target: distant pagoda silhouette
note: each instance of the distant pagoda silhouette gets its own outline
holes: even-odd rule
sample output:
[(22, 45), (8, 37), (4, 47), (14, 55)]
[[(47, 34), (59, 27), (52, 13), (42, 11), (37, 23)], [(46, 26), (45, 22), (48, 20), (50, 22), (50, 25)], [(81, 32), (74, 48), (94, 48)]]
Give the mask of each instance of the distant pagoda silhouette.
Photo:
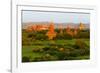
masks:
[(84, 30), (85, 28), (85, 26), (81, 21), (79, 25), (79, 30)]
[(48, 36), (48, 39), (51, 40), (55, 37), (56, 37), (56, 33), (54, 29), (54, 23), (52, 21), (49, 26), (48, 33), (47, 31), (46, 36)]

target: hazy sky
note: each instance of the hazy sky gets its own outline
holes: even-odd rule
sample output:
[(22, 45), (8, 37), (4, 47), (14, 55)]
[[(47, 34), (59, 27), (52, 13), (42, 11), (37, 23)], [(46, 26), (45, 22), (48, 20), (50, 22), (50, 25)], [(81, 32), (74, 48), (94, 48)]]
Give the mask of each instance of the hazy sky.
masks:
[(71, 13), (65, 12), (67, 13), (61, 12), (50, 12), (36, 11), (22, 11), (22, 22), (25, 22), (23, 23), (28, 22), (51, 22), (52, 21), (56, 23), (81, 23), (79, 22), (85, 23), (89, 23), (90, 21), (90, 14), (86, 13)]

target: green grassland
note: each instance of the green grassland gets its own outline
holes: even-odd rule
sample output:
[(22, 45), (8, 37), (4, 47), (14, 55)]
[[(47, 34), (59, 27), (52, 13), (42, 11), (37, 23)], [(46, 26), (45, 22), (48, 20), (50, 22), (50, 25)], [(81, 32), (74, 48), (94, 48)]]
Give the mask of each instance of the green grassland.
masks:
[[(23, 45), (22, 48), (22, 57), (26, 57), (26, 59), (29, 58), (30, 60), (30, 62), (35, 61), (49, 61), (52, 60), (50, 61), (57, 60), (76, 60), (89, 59), (89, 53), (85, 54), (78, 54), (79, 53), (81, 52), (82, 51), (79, 52), (76, 51), (75, 50), (78, 50), (77, 48), (74, 47), (76, 47), (75, 44), (77, 40), (78, 39), (74, 39), (68, 40), (69, 39), (65, 40), (52, 40), (54, 41), (46, 40), (41, 40), (43, 41), (39, 40), (36, 40), (36, 41), (31, 44), (33, 45)], [(63, 50), (59, 52), (59, 51), (54, 51), (56, 50), (52, 51), (54, 50), (51, 51), (55, 53), (53, 54), (52, 54), (47, 51), (48, 50), (43, 50), (43, 48), (47, 47), (48, 48), (49, 47), (53, 49), (58, 48), (56, 49), (64, 48), (64, 51), (69, 52), (71, 53), (72, 51), (74, 53), (74, 51), (76, 52), (75, 54), (76, 55), (77, 52), (78, 56), (73, 56), (74, 54), (71, 55), (69, 57), (66, 53), (65, 56), (60, 56), (63, 57), (68, 57), (65, 59), (63, 58), (59, 59), (59, 56), (56, 55), (60, 54), (60, 52), (63, 52)], [(88, 49), (91, 49), (89, 47), (89, 43), (90, 45), (89, 39), (79, 39), (79, 41), (82, 40), (80, 41), (85, 41), (83, 42), (87, 45), (86, 49), (90, 50)], [(51, 59), (42, 60), (44, 59), (39, 59), (37, 58), (45, 57), (47, 54), (47, 58), (49, 58), (48, 55), (49, 53), (50, 58)], [(81, 48), (83, 52), (85, 48), (86, 47), (82, 47), (83, 48)], [(80, 42), (78, 46), (81, 46)], [(34, 51), (33, 52), (34, 49), (39, 49)], [(58, 52), (58, 54), (56, 53), (54, 52)], [(64, 54), (62, 53), (61, 53), (61, 55)], [(79, 51), (80, 49), (79, 47), (79, 49)], [(50, 48), (49, 50), (51, 50)], [(71, 49), (73, 50), (70, 50)], [(35, 60), (36, 59), (38, 60)]]
[[(36, 31), (28, 32), (23, 29), (22, 32), (22, 62), (32, 62), (47, 61), (54, 61), (69, 60), (86, 60), (90, 58), (90, 31), (89, 29), (85, 30), (77, 30), (77, 35), (73, 36), (70, 35), (66, 33), (66, 29), (63, 29), (63, 33), (59, 33), (59, 29), (57, 29), (53, 30), (58, 34), (55, 35), (57, 36), (52, 39), (53, 40), (48, 39), (50, 38), (46, 36), (47, 31), (48, 32), (47, 30), (43, 31)], [(72, 33), (74, 29), (71, 29)]]

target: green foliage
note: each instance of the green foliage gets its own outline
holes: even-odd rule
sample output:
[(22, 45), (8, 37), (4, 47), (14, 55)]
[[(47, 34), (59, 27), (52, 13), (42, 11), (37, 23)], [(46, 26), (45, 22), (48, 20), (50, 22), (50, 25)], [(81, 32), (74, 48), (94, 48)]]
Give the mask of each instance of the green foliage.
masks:
[(62, 34), (58, 32), (60, 31), (57, 29), (56, 28), (57, 34), (57, 35), (55, 39), (55, 40), (60, 39), (60, 40), (65, 39), (72, 39), (73, 37), (67, 33), (66, 32), (65, 28), (64, 30), (63, 28), (63, 33)]
[[(48, 40), (48, 37), (45, 35), (47, 31), (46, 30), (40, 31), (26, 32), (28, 31), (22, 30), (22, 45), (33, 45), (36, 40), (42, 40), (40, 41)], [(67, 34), (65, 29), (63, 29), (63, 33), (62, 34), (58, 32), (60, 31), (57, 29), (55, 29), (57, 33), (57, 36), (53, 39), (55, 40), (59, 40), (57, 39), (61, 40), (65, 40), (63, 39), (67, 40), (65, 39), (72, 40), (74, 38), (78, 39), (81, 38), (85, 39), (86, 38), (90, 38), (90, 36), (89, 32), (90, 34), (89, 30), (79, 31), (79, 33), (75, 36), (72, 37), (71, 35)], [(72, 30), (73, 32), (73, 29)]]
[(34, 62), (45, 61), (49, 61), (56, 60), (56, 58), (55, 58), (49, 54), (45, 54), (45, 55), (39, 57), (35, 57), (32, 61)]
[(89, 30), (85, 30), (83, 31), (79, 31), (78, 35), (76, 35), (76, 38), (81, 38), (85, 39), (86, 38), (90, 38), (90, 31)]
[[(89, 32), (90, 34), (89, 30), (80, 31), (79, 30), (77, 35), (72, 37), (71, 35), (67, 34), (65, 29), (64, 28), (62, 33), (59, 33), (59, 30), (57, 29), (54, 30), (57, 32), (57, 36), (52, 40), (48, 40), (48, 37), (45, 35), (47, 31), (38, 31), (28, 32), (24, 30), (22, 30), (22, 47), (23, 47), (22, 52), (23, 52), (22, 54), (23, 58), (22, 56), (22, 62), (29, 62), (33, 61), (31, 62), (47, 61), (62, 60), (75, 60), (84, 59), (88, 59), (90, 54), (90, 49), (89, 45), (90, 47), (89, 43), (90, 39), (89, 39), (90, 37)], [(27, 46), (26, 48), (24, 47), (23, 46)], [(71, 29), (72, 31), (74, 30), (72, 29)], [(29, 57), (30, 56), (32, 57)]]
[(89, 48), (85, 42), (79, 39), (77, 39), (74, 46), (75, 49), (85, 49)]
[(42, 52), (44, 50), (40, 48), (33, 48), (33, 50), (31, 51), (36, 52)]
[(30, 62), (30, 58), (25, 56), (23, 57), (22, 58), (22, 62)]

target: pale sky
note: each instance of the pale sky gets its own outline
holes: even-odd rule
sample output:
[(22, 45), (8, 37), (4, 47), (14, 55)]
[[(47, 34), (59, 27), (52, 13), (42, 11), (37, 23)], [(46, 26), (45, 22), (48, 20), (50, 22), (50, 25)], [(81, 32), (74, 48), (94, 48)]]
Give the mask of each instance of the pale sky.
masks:
[(28, 22), (51, 22), (52, 21), (56, 23), (81, 23), (79, 22), (86, 23), (90, 23), (90, 14), (88, 13), (77, 13), (65, 12), (67, 13), (63, 12), (51, 12), (37, 11), (22, 11), (22, 22), (25, 22), (23, 23)]

